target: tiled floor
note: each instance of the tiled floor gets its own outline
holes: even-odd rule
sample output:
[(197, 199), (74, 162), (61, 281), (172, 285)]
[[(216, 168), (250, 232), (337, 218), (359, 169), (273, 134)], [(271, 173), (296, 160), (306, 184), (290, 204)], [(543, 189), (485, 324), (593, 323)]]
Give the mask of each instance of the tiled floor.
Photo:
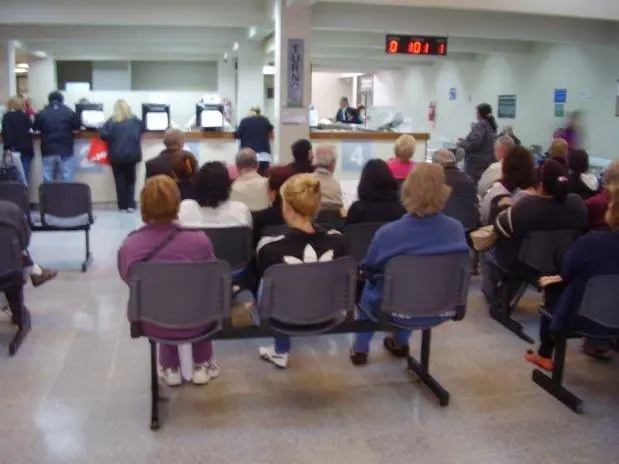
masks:
[[(619, 463), (619, 361), (605, 365), (585, 359), (572, 345), (567, 368), (567, 384), (585, 400), (586, 414), (577, 416), (530, 381), (531, 368), (521, 359), (526, 344), (488, 318), (475, 281), (470, 298), (469, 313), (465, 321), (445, 325), (435, 332), (431, 370), (453, 395), (450, 407), (440, 408), (433, 397), (406, 373), (403, 364), (386, 357), (377, 338), (369, 366), (355, 369), (347, 359), (350, 336), (328, 336), (296, 340), (290, 369), (281, 372), (258, 360), (257, 341), (216, 341), (215, 350), (222, 367), (222, 376), (206, 387), (187, 385), (169, 392), (171, 398), (163, 429), (153, 434), (148, 428), (149, 414), (148, 344), (143, 340), (130, 340), (125, 313), (127, 290), (115, 271), (115, 252), (124, 235), (139, 223), (139, 217), (101, 211), (92, 235), (94, 266), (85, 274), (78, 272), (83, 243), (82, 234), (34, 234), (31, 252), (40, 264), (61, 269), (60, 278), (39, 289), (28, 288), (26, 298), (34, 319), (32, 332), (16, 357), (5, 357), (10, 325), (0, 319), (0, 463), (81, 463), (300, 463), (396, 463)], [(535, 300), (530, 297), (520, 317), (531, 322), (530, 333), (536, 333)]]

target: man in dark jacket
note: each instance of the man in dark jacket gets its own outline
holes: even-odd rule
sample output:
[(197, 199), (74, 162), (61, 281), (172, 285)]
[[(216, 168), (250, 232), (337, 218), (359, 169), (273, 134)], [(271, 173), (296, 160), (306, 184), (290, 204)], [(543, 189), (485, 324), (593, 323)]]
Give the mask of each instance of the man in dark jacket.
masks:
[(242, 119), (237, 129), (234, 134), (235, 138), (240, 140), (240, 149), (249, 148), (255, 152), (257, 156), (259, 164), (258, 172), (265, 177), (271, 162), (271, 151), (270, 140), (274, 127), (267, 117), (262, 115), (259, 107), (255, 107), (250, 110), (249, 116)]
[(479, 222), (478, 203), (477, 188), (468, 174), (460, 170), (457, 166), (455, 156), (451, 151), (444, 149), (438, 149), (433, 156), (433, 163), (442, 165), (444, 169), (445, 182), (451, 189), (451, 193), (444, 210), (444, 214), (460, 220), (466, 230), (470, 230), (477, 227)]
[(74, 150), (74, 131), (80, 130), (80, 122), (76, 113), (63, 103), (65, 97), (58, 91), (53, 91), (48, 98), (49, 104), (36, 115), (33, 127), (35, 131), (41, 131), (41, 145), (43, 176), (44, 182), (53, 182), (56, 178), (55, 173), (58, 168), (60, 182), (72, 182), (74, 177), (75, 165), (73, 154)]

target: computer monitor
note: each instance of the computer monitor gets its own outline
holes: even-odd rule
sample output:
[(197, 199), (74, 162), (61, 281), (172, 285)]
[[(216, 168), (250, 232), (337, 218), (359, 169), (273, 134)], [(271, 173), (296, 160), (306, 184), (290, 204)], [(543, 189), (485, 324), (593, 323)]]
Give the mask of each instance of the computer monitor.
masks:
[(224, 108), (223, 104), (199, 103), (196, 106), (196, 128), (208, 131), (217, 131), (223, 130), (224, 122)]
[(164, 131), (168, 129), (170, 125), (170, 105), (157, 103), (142, 103), (142, 117), (146, 131), (154, 132), (159, 131)]
[(104, 124), (105, 118), (102, 103), (92, 103), (77, 103), (75, 106), (77, 115), (83, 127), (87, 130), (97, 130)]

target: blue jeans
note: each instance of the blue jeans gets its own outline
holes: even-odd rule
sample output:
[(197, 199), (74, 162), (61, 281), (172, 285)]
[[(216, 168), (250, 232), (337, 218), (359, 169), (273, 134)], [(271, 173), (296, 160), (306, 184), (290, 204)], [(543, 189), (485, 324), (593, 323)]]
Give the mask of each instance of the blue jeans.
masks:
[(28, 157), (21, 157), (21, 163), (23, 170), (24, 183), (28, 186), (29, 186), (30, 182), (30, 174), (31, 170), (32, 158)]
[(59, 182), (71, 182), (74, 180), (75, 162), (73, 155), (48, 155), (42, 157), (43, 179), (44, 182), (54, 182), (56, 178), (55, 174), (57, 167), (59, 172)]
[[(274, 349), (277, 354), (285, 354), (290, 352), (291, 348), (291, 341), (290, 336), (286, 335), (276, 335), (274, 338)], [(258, 293), (256, 299), (256, 304), (252, 310), (251, 315), (255, 325), (260, 325), (260, 320), (259, 307), (262, 296), (262, 281), (259, 286)]]
[[(390, 322), (410, 327), (406, 329), (398, 329), (393, 332), (393, 337), (397, 346), (404, 346), (409, 344), (409, 339), (414, 329), (426, 328), (435, 326), (449, 319), (448, 318), (438, 317), (412, 318), (407, 318), (399, 317), (392, 314), (389, 318)], [(353, 345), (353, 349), (355, 353), (368, 353), (370, 348), (370, 344), (375, 332), (361, 332), (356, 334), (355, 341)], [(356, 319), (362, 321), (372, 320), (365, 312), (359, 310)], [(376, 316), (378, 316), (377, 312), (371, 312)]]

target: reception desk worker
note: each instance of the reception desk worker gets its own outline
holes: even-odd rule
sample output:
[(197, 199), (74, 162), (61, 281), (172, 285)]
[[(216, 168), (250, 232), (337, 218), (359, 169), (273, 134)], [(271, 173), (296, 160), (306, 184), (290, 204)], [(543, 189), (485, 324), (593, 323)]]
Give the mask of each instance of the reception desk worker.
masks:
[(263, 116), (259, 107), (251, 108), (248, 116), (242, 119), (234, 135), (240, 142), (240, 149), (249, 148), (255, 152), (258, 159), (259, 165), (258, 172), (265, 177), (271, 162), (271, 153), (270, 140), (274, 127), (267, 117)]
[(339, 109), (336, 114), (335, 121), (341, 123), (356, 123), (358, 119), (357, 111), (349, 106), (349, 102), (347, 97), (340, 97)]
[(43, 177), (43, 182), (54, 182), (56, 169), (58, 167), (61, 182), (73, 182), (75, 167), (74, 155), (74, 132), (80, 129), (81, 123), (76, 113), (63, 103), (65, 99), (59, 90), (49, 93), (48, 100), (49, 104), (35, 116), (33, 130), (41, 132), (41, 146)]
[(112, 117), (108, 119), (100, 130), (100, 137), (108, 143), (108, 156), (110, 160), (115, 182), (119, 211), (135, 212), (136, 205), (135, 198), (136, 166), (142, 160), (141, 137), (144, 131), (143, 122), (133, 114), (130, 106), (125, 100), (119, 99), (115, 104)]

